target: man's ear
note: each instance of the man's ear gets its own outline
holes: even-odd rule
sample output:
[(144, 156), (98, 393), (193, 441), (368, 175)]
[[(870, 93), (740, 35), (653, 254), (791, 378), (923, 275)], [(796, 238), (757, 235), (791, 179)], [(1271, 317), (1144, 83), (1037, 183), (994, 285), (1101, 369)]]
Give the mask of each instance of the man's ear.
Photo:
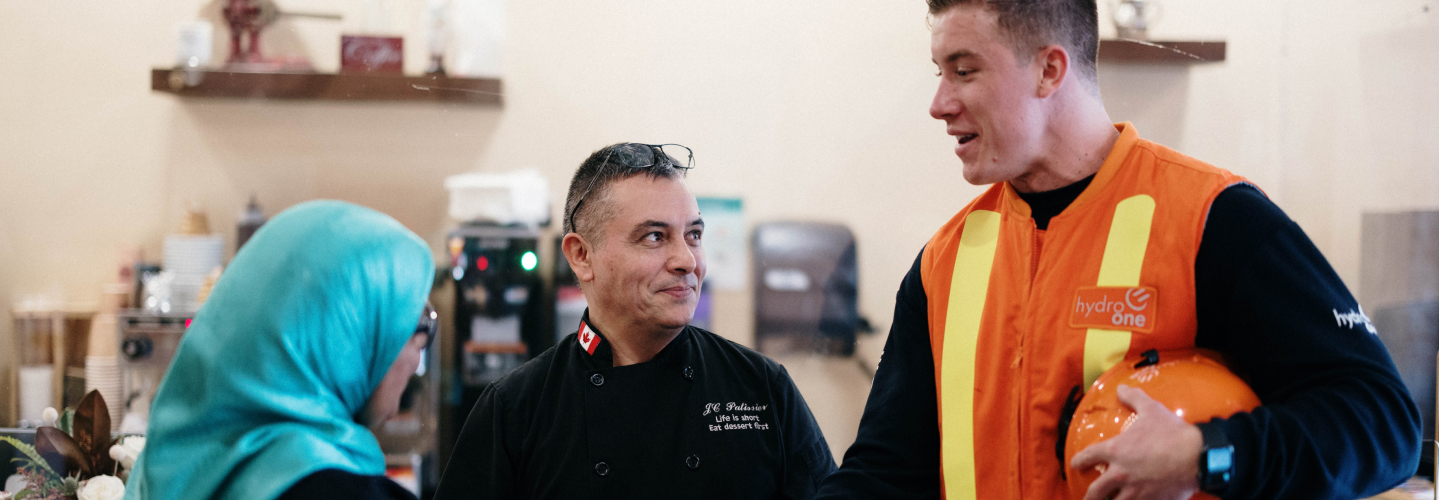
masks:
[(586, 284), (594, 279), (594, 271), (592, 265), (592, 245), (579, 234), (572, 232), (565, 235), (561, 244), (561, 250), (575, 274), (578, 281)]
[(1039, 71), (1039, 79), (1037, 91), (1037, 96), (1041, 98), (1047, 98), (1060, 88), (1064, 84), (1070, 65), (1070, 57), (1067, 51), (1063, 46), (1056, 44), (1044, 47), (1039, 51), (1035, 61)]

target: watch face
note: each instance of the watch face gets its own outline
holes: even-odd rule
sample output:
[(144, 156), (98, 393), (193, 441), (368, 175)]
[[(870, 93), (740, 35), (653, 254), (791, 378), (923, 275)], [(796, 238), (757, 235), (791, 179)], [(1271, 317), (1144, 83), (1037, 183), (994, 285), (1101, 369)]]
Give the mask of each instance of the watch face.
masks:
[(1229, 472), (1232, 467), (1232, 447), (1225, 447), (1205, 450), (1208, 456), (1206, 463), (1209, 474), (1224, 474), (1224, 480), (1227, 481)]
[(1233, 458), (1233, 445), (1210, 448), (1206, 448), (1203, 453), (1199, 480), (1201, 489), (1208, 493), (1214, 493), (1226, 486), (1230, 480), (1232, 474)]

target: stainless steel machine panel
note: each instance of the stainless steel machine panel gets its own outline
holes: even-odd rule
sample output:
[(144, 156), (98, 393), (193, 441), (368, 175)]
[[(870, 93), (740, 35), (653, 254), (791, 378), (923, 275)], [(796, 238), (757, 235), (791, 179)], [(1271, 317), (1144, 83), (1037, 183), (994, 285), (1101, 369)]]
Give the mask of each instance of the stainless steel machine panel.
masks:
[(191, 319), (190, 315), (155, 314), (132, 310), (119, 314), (117, 320), (119, 351), (119, 364), (122, 387), (122, 401), (108, 402), (111, 406), (118, 405), (121, 409), (121, 431), (134, 431), (133, 424), (127, 426), (123, 419), (132, 414), (131, 420), (140, 424), (139, 429), (143, 430), (148, 418), (151, 402), (178, 348), (181, 339)]

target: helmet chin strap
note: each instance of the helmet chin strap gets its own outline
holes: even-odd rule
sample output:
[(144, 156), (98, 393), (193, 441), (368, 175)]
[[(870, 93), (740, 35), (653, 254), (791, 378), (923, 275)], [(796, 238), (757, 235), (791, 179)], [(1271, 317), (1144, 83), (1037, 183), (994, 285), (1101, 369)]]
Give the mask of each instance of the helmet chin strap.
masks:
[(1159, 364), (1159, 352), (1155, 349), (1150, 349), (1140, 354), (1141, 359), (1134, 366), (1136, 369)]

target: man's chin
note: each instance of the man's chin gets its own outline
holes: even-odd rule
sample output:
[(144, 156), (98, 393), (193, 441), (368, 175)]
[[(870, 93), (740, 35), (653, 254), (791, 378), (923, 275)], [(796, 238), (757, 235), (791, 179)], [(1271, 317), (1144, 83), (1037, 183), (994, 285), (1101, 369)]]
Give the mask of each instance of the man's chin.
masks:
[(982, 166), (969, 161), (962, 160), (963, 163), (962, 174), (965, 180), (972, 185), (981, 186), (995, 183), (998, 181), (991, 180), (993, 173), (988, 171)]
[(1006, 173), (1006, 169), (993, 163), (982, 165), (965, 162), (963, 167), (962, 174), (966, 181), (971, 184), (977, 186), (984, 186), (1009, 181), (1015, 177)]
[(683, 312), (677, 311), (655, 318), (655, 322), (660, 328), (669, 330), (682, 328), (688, 325), (692, 321), (694, 314), (694, 308), (692, 307)]
[(662, 328), (669, 329), (676, 329), (686, 327), (692, 320), (694, 315), (691, 315), (682, 319), (680, 318), (669, 318), (660, 322), (659, 323)]

